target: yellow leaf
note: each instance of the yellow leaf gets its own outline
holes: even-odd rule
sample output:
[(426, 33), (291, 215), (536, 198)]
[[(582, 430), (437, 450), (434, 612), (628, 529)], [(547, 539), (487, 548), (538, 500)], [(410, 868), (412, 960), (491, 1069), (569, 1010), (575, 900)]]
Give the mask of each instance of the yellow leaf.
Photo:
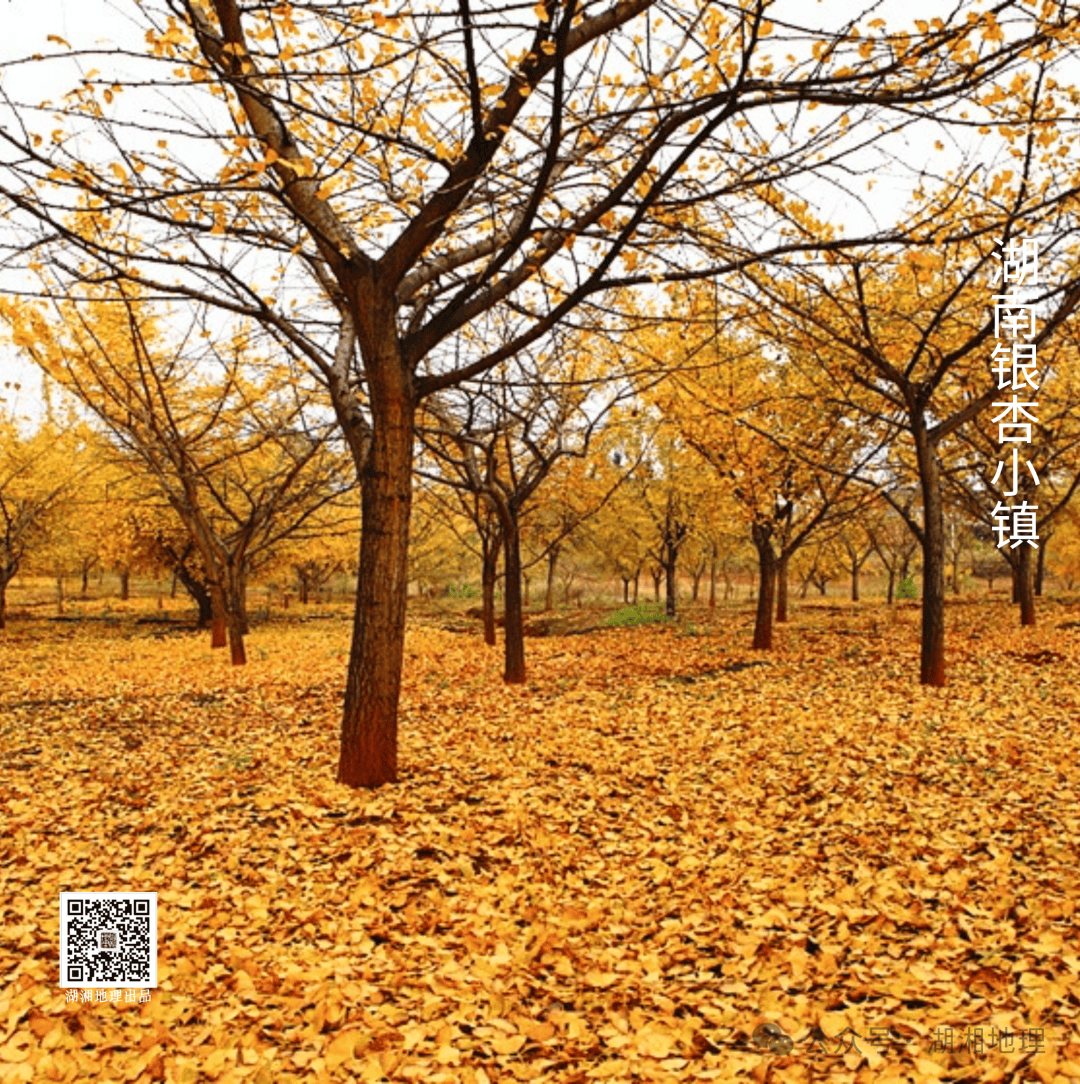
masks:
[(526, 1041), (526, 1036), (522, 1034), (509, 1036), (493, 1039), (491, 1043), (492, 1049), (499, 1054), (516, 1054), (524, 1045)]
[(636, 1034), (636, 1045), (640, 1054), (659, 1059), (667, 1058), (670, 1054), (675, 1041), (675, 1036), (670, 1033), (656, 1026), (650, 1026)]

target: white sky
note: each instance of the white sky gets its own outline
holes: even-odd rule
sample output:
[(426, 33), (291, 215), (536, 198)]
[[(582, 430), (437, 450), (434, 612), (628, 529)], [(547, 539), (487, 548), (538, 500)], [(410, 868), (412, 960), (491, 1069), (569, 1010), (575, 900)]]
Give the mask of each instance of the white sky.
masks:
[[(111, 65), (123, 68), (123, 58), (108, 57), (108, 50), (119, 47), (141, 52), (148, 23), (136, 0), (1, 0), (5, 27), (0, 46), (0, 63), (40, 53), (50, 57), (66, 50), (47, 38), (56, 34), (76, 48), (99, 47), (107, 52), (91, 61), (79, 61), (85, 68), (93, 66), (108, 74)], [(914, 26), (914, 20), (942, 14), (941, 0), (882, 0), (874, 5), (843, 0), (777, 0), (769, 12), (780, 23), (789, 14), (794, 22), (811, 22), (814, 11), (821, 12), (821, 29), (832, 28), (873, 8), (864, 18), (883, 17), (890, 30)], [(16, 100), (40, 101), (57, 98), (80, 78), (74, 62), (57, 59), (0, 70), (3, 87)], [(41, 380), (36, 370), (0, 346), (0, 395), (13, 405), (11, 391), (2, 387), (5, 381), (20, 381), (25, 389), (14, 401), (15, 409), (33, 410)], [(819, 204), (826, 217), (844, 218), (848, 233), (875, 227), (862, 207), (832, 189), (817, 188), (811, 181), (803, 193)], [(912, 186), (910, 177), (877, 175), (873, 192), (868, 197), (870, 209), (879, 213), (882, 223), (890, 221), (906, 202)], [(931, 161), (935, 170), (943, 168), (949, 155), (933, 151), (933, 142), (941, 135), (928, 124), (892, 147), (908, 167)], [(865, 180), (855, 184), (865, 189)]]

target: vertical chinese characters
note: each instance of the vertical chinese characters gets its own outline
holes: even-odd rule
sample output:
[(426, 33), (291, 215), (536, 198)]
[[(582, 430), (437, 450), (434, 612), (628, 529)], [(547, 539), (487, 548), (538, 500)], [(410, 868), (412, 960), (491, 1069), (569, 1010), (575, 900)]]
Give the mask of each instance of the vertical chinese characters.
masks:
[[(1012, 484), (1003, 492), (1006, 499), (1019, 495), (1021, 480), (1028, 481), (1022, 471), (1019, 444), (1031, 445), (1031, 425), (1039, 420), (1033, 412), (1039, 405), (1029, 397), (1039, 387), (1035, 338), (1036, 319), (1033, 305), (1025, 302), (1019, 287), (1038, 285), (1038, 245), (1034, 239), (1014, 239), (1009, 241), (1000, 258), (999, 274), (1003, 287), (1013, 287), (1009, 292), (994, 295), (994, 331), (997, 343), (991, 359), (997, 364), (992, 370), (998, 379), (998, 389), (1012, 391), (1011, 400), (992, 403), (1000, 412), (992, 419), (998, 426), (998, 443), (1002, 445), (1002, 458), (992, 479), (995, 486), (1003, 477)], [(1036, 514), (1039, 505), (1029, 504), (1023, 496), (1018, 504), (997, 503), (992, 513), (998, 538), (998, 548), (1008, 545), (1013, 549), (1025, 542), (1034, 548), (1038, 546)], [(1040, 483), (1034, 464), (1025, 458), (1023, 464), (1035, 486)], [(1012, 445), (1011, 453), (1004, 452), (1007, 445)]]

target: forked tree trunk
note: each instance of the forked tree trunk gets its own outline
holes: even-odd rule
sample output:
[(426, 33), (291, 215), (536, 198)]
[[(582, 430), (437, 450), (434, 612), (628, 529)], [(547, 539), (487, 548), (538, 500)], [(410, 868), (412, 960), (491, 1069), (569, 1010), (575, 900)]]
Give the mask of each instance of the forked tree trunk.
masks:
[(398, 351), (391, 304), (383, 300), (378, 341), (364, 344), (372, 425), (366, 457), (358, 465), (361, 487), (361, 538), (354, 624), (343, 710), (337, 781), (352, 787), (375, 787), (397, 780), (397, 722), (404, 648), (408, 566), (408, 537), (411, 506), (415, 407), (409, 392), (410, 380)]
[(923, 544), (923, 584), (920, 677), (922, 685), (945, 686), (945, 548), (944, 511), (940, 488), (940, 475), (937, 451), (926, 430), (923, 418), (920, 414), (915, 420), (914, 431), (924, 511)]
[(758, 555), (759, 573), (759, 586), (753, 644), (753, 650), (771, 650), (773, 640), (773, 618), (775, 603), (776, 570), (777, 560), (767, 531), (755, 525), (752, 527), (755, 547)]

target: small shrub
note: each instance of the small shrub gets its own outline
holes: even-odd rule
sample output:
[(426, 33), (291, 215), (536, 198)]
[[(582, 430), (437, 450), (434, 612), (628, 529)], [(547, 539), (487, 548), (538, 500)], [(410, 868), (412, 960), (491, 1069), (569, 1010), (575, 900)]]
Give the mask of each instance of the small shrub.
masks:
[(664, 609), (660, 604), (653, 602), (639, 602), (639, 603), (621, 608), (610, 615), (606, 623), (610, 627), (630, 627), (663, 622), (667, 619)]
[(896, 597), (899, 599), (916, 599), (918, 596), (917, 588), (912, 577), (908, 576), (901, 580), (896, 590)]

